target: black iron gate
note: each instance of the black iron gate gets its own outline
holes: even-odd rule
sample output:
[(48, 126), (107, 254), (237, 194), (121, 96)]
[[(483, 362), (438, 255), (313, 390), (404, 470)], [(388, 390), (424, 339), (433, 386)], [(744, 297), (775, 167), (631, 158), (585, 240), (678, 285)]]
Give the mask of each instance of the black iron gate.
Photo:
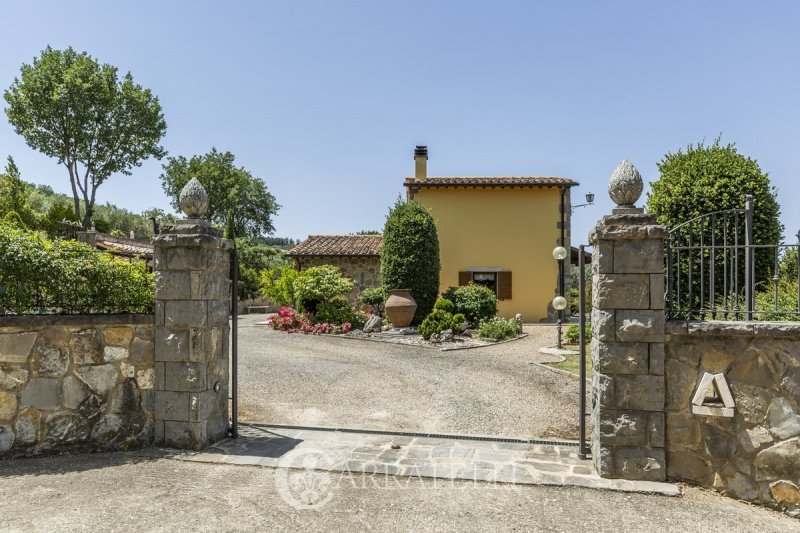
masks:
[(588, 452), (586, 442), (586, 418), (588, 415), (586, 411), (586, 359), (585, 334), (586, 318), (585, 283), (585, 245), (579, 245), (578, 270), (579, 314), (579, 415), (579, 457), (586, 460)]
[(230, 252), (231, 306), (230, 312), (231, 316), (230, 372), (230, 399), (231, 403), (229, 432), (231, 437), (238, 438), (238, 329), (238, 294), (239, 264), (238, 253), (235, 247), (235, 240), (234, 247)]

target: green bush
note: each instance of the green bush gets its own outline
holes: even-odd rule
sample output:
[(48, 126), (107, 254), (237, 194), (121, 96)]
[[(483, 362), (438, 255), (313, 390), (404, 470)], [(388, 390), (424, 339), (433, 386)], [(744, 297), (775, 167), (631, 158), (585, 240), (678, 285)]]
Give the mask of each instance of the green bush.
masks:
[(453, 321), (454, 325), (456, 325), (459, 330), (464, 322), (466, 322), (466, 318), (464, 314), (462, 313), (457, 313), (453, 315)]
[[(755, 296), (754, 308), (756, 311), (753, 317), (756, 320), (771, 321), (796, 321), (800, 320), (800, 315), (787, 313), (779, 313), (775, 312), (775, 291), (774, 287), (770, 287), (769, 289), (757, 292)], [(777, 309), (780, 311), (797, 311), (798, 285), (796, 281), (781, 280), (778, 285), (777, 297), (778, 295)]]
[(298, 273), (293, 284), (295, 301), (299, 310), (316, 314), (319, 303), (328, 302), (336, 298), (348, 295), (353, 290), (353, 281), (343, 276), (337, 267), (330, 265), (322, 265), (309, 268)]
[[(579, 338), (580, 330), (579, 325), (575, 324), (570, 324), (566, 329), (564, 333), (564, 341), (568, 344), (578, 344), (580, 340)], [(587, 322), (584, 327), (584, 336), (587, 343), (591, 340), (591, 325)]]
[(497, 300), (494, 291), (482, 285), (471, 284), (463, 287), (450, 287), (443, 294), (443, 298), (452, 301), (455, 307), (456, 313), (462, 313), (473, 328), (479, 325), (481, 321), (493, 318), (497, 312)]
[(439, 288), (440, 259), (439, 254), (439, 243), (435, 224), (433, 219), (425, 207), (416, 202), (403, 203), (399, 201), (391, 210), (385, 223), (381, 248), (381, 267), (382, 285), (386, 290), (399, 289), (409, 289), (418, 306), (412, 323), (417, 324), (433, 310)]
[(481, 322), (479, 328), (479, 337), (498, 341), (517, 336), (519, 327), (516, 319), (507, 319), (500, 317), (495, 317)]
[(447, 329), (458, 331), (462, 322), (456, 322), (454, 315), (440, 309), (434, 309), (422, 322), (418, 328), (418, 332), (422, 335), (424, 339), (429, 340), (433, 334), (439, 334)]
[(374, 314), (382, 318), (384, 315), (384, 307), (386, 299), (384, 291), (381, 287), (374, 287), (372, 288), (366, 288), (360, 293), (359, 298), (362, 304), (369, 307)]
[(295, 307), (294, 284), (299, 272), (292, 266), (286, 265), (270, 269), (263, 270), (260, 275), (260, 293), (267, 298), (271, 300), (278, 306), (284, 306)]
[(354, 329), (363, 327), (365, 322), (363, 314), (357, 312), (352, 309), (348, 302), (342, 299), (336, 299), (326, 302), (320, 302), (317, 306), (317, 310), (313, 320), (318, 323), (328, 323), (340, 326), (346, 323), (350, 323)]
[(129, 262), (99, 251), (85, 244), (72, 241), (53, 241), (38, 233), (24, 230), (0, 222), (0, 307), (3, 313), (29, 314), (34, 313), (70, 313), (79, 314), (102, 313), (152, 313), (155, 305), (154, 275), (147, 273), (145, 261)]
[(438, 310), (442, 310), (448, 313), (454, 313), (455, 307), (452, 301), (443, 298), (435, 301), (434, 309)]

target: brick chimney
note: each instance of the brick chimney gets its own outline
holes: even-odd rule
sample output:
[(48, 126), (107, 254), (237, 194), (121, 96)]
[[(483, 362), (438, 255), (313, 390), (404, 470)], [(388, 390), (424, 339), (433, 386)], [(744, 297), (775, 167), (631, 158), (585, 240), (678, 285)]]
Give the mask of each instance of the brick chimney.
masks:
[(427, 146), (421, 146), (417, 145), (414, 152), (415, 168), (415, 180), (422, 181), (427, 178), (427, 170), (428, 150)]

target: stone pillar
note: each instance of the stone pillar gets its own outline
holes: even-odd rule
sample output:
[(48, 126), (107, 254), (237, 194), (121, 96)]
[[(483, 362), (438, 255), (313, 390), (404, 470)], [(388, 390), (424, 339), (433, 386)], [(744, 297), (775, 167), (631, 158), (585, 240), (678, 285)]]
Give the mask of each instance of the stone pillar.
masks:
[(97, 239), (97, 232), (94, 230), (87, 231), (76, 231), (76, 240), (87, 244), (92, 247), (96, 247)]
[(154, 240), (156, 287), (155, 341), (155, 444), (179, 448), (201, 449), (224, 438), (228, 428), (229, 308), (229, 253), (231, 241), (221, 238), (220, 232), (198, 217), (206, 211), (197, 207), (195, 198), (185, 199), (186, 193), (198, 195), (199, 182), (193, 179), (181, 195), (181, 206), (191, 219), (178, 221), (174, 226), (164, 226)]
[(593, 246), (592, 343), (591, 348), (593, 369), (592, 456), (601, 477), (637, 480), (664, 481), (666, 472), (664, 442), (665, 379), (664, 374), (664, 243), (666, 228), (655, 224), (655, 219), (633, 205), (642, 190), (641, 178), (637, 170), (625, 160), (615, 171), (609, 188), (612, 197), (620, 206), (600, 220), (589, 238)]

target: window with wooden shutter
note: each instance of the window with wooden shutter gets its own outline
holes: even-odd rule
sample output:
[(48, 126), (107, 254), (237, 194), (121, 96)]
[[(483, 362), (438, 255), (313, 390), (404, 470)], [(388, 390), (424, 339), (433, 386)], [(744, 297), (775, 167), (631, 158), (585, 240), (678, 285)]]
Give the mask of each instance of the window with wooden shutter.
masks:
[(459, 286), (465, 286), (469, 284), (472, 280), (472, 273), (468, 271), (460, 271), (459, 274)]
[(499, 300), (508, 300), (512, 299), (512, 273), (509, 271), (502, 271), (498, 272), (497, 285), (497, 296)]

